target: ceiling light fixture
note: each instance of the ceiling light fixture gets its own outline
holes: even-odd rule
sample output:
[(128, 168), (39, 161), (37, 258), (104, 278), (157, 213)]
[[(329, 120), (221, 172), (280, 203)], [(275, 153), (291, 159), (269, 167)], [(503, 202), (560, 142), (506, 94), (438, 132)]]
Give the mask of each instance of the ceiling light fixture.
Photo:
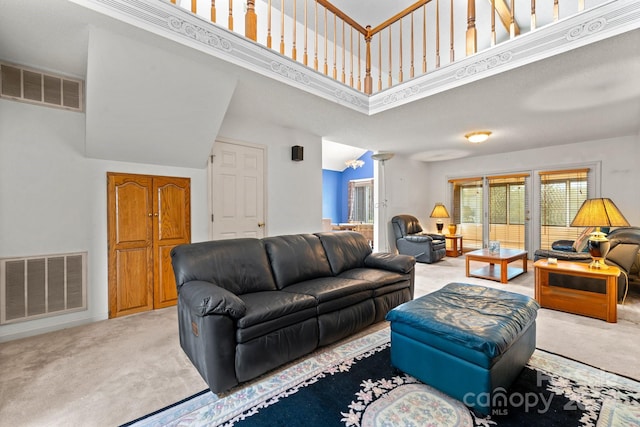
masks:
[(356, 169), (361, 167), (364, 165), (364, 161), (362, 160), (357, 159), (353, 159), (351, 160), (347, 160), (345, 163), (347, 167), (350, 167), (355, 170)]
[(478, 131), (476, 132), (472, 132), (465, 135), (465, 137), (469, 142), (474, 143), (481, 143), (486, 141), (492, 133), (493, 132), (487, 131)]

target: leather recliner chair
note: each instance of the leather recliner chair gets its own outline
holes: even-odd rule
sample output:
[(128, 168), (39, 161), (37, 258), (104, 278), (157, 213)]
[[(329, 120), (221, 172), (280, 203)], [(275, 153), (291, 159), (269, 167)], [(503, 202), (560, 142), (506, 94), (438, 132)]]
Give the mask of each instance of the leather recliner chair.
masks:
[(446, 245), (444, 235), (438, 234), (424, 233), (422, 228), (417, 218), (411, 215), (404, 214), (392, 217), (392, 224), (396, 239), (396, 246), (400, 254), (414, 256), (418, 262), (427, 263), (433, 263), (438, 261), (444, 257), (446, 253)]

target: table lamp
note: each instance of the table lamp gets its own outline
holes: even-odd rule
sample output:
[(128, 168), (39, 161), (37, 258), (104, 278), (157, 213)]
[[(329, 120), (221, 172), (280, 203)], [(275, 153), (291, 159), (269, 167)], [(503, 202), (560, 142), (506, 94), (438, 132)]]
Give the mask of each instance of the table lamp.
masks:
[(435, 205), (430, 215), (431, 218), (436, 218), (436, 224), (438, 233), (442, 233), (442, 231), (444, 224), (442, 220), (444, 218), (449, 218), (449, 214), (444, 205), (440, 202), (435, 204)]
[(628, 222), (613, 202), (607, 198), (586, 199), (579, 210), (572, 222), (570, 226), (579, 227), (596, 227), (595, 231), (591, 233), (588, 242), (589, 252), (592, 258), (590, 268), (595, 268), (606, 269), (605, 259), (610, 247), (610, 243), (606, 236), (606, 234), (600, 231), (600, 227), (612, 227), (629, 226)]

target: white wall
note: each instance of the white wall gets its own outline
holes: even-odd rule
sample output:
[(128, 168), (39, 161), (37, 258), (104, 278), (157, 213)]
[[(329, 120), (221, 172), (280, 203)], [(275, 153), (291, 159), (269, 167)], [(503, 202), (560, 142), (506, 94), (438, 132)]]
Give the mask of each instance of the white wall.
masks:
[(186, 177), (191, 178), (192, 241), (207, 239), (206, 169), (193, 169), (88, 159), (84, 157), (85, 114), (0, 99), (0, 257), (30, 256), (82, 251), (88, 251), (88, 310), (31, 321), (0, 326), (0, 341), (103, 319), (108, 317), (106, 201), (106, 171)]
[(480, 174), (491, 174), (561, 167), (570, 165), (601, 162), (601, 197), (612, 198), (632, 226), (640, 226), (640, 199), (637, 194), (637, 184), (640, 180), (640, 169), (637, 164), (640, 157), (640, 135), (593, 141), (486, 156), (431, 163), (428, 168), (428, 178), (423, 181), (423, 192), (428, 200), (428, 206), (432, 207), (436, 201), (448, 202), (448, 179), (453, 177), (476, 176)]
[[(222, 125), (219, 136), (231, 140), (263, 145), (267, 147), (267, 235), (279, 235), (322, 231), (322, 142), (320, 137), (306, 133), (265, 123), (258, 123), (253, 119), (228, 115)], [(304, 160), (299, 162), (291, 161), (291, 148), (294, 145), (304, 146)]]
[[(423, 162), (410, 159), (401, 155), (397, 155), (384, 163), (385, 173), (387, 201), (386, 219), (379, 221), (380, 225), (386, 224), (388, 245), (385, 245), (384, 228), (380, 230), (376, 228), (374, 241), (379, 242), (376, 246), (376, 251), (395, 251), (395, 237), (390, 222), (393, 216), (399, 214), (409, 214), (417, 217), (425, 229), (430, 232), (435, 232), (435, 222), (430, 228), (429, 215), (433, 206), (429, 204), (429, 199), (426, 183), (429, 178), (429, 165)], [(378, 180), (380, 176), (382, 167), (381, 162), (377, 162), (379, 166), (374, 169), (375, 174), (374, 178)], [(376, 206), (383, 195), (378, 194)], [(381, 214), (380, 208), (376, 213)]]

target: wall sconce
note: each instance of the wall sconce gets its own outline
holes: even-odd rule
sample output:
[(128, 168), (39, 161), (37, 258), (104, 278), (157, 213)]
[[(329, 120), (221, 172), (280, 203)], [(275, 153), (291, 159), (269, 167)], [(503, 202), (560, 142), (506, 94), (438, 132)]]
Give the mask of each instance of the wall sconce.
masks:
[(291, 160), (294, 161), (302, 161), (303, 159), (303, 147), (298, 145), (297, 145), (290, 147), (292, 148), (291, 153)]
[(346, 166), (351, 168), (354, 169), (354, 170), (363, 166), (365, 162), (363, 160), (355, 159), (351, 159), (353, 160), (348, 160), (345, 162)]
[(486, 141), (492, 133), (493, 132), (487, 131), (478, 131), (476, 132), (472, 132), (465, 135), (465, 137), (469, 142), (474, 143), (481, 143)]

